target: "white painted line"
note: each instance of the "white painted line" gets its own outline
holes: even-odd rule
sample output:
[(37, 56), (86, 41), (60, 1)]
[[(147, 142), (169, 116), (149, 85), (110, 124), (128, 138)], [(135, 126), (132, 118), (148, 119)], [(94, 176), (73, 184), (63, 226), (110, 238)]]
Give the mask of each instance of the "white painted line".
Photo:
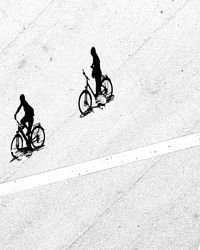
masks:
[(68, 166), (54, 170), (11, 181), (0, 184), (0, 196), (2, 196), (13, 193), (33, 188), (40, 186), (49, 184), (89, 174), (108, 169), (122, 165), (154, 157), (159, 156), (200, 145), (200, 133), (196, 133), (165, 141), (135, 149), (120, 153), (82, 163), (70, 166)]

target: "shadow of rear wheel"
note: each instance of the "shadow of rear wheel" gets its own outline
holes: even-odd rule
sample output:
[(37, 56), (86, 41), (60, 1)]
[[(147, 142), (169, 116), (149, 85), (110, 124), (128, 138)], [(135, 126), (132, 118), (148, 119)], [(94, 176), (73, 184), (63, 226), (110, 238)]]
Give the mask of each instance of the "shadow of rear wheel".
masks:
[(37, 126), (35, 126), (32, 131), (31, 134), (31, 141), (34, 148), (42, 147), (44, 145), (45, 139), (45, 133), (43, 128), (39, 125)]
[(88, 112), (88, 110), (91, 110), (92, 106), (92, 98), (90, 93), (86, 90), (85, 90), (80, 94), (78, 102), (79, 109), (82, 115), (83, 114), (84, 114)]
[(102, 81), (101, 84), (101, 94), (108, 100), (112, 97), (113, 93), (113, 86), (111, 80), (106, 76), (105, 76)]

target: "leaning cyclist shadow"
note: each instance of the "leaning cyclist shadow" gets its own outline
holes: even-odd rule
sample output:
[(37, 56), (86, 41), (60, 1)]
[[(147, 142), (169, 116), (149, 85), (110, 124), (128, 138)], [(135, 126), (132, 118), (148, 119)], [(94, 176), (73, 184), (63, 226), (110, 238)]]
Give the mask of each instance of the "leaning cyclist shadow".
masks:
[(44, 147), (44, 145), (40, 147), (33, 148), (29, 149), (31, 148), (26, 147), (22, 149), (20, 155), (18, 156), (13, 157), (10, 161), (11, 162), (16, 161), (14, 160), (19, 161), (20, 161), (24, 158), (27, 157), (25, 158), (30, 158), (32, 155), (34, 151), (39, 151), (43, 149)]

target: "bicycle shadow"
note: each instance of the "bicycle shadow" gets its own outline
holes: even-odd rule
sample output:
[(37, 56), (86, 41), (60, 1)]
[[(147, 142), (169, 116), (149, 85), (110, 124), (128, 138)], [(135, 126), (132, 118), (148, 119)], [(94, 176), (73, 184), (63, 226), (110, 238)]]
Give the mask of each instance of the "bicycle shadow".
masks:
[(13, 157), (10, 161), (10, 163), (16, 160), (19, 161), (21, 161), (24, 157), (29, 158), (32, 156), (33, 152), (42, 150), (44, 148), (44, 144), (43, 146), (30, 149), (26, 148), (28, 147), (23, 148), (23, 149), (20, 155), (16, 157)]
[(90, 114), (90, 113), (94, 113), (94, 109), (99, 108), (99, 109), (103, 109), (105, 106), (105, 104), (103, 104), (99, 105), (93, 106), (80, 115), (80, 118), (82, 118)]
[(83, 118), (91, 113), (94, 113), (94, 109), (98, 108), (102, 110), (106, 107), (106, 104), (114, 100), (114, 95), (113, 95), (108, 99), (107, 100), (105, 104), (98, 104), (95, 106), (93, 106), (89, 108), (83, 113), (80, 115), (80, 118)]

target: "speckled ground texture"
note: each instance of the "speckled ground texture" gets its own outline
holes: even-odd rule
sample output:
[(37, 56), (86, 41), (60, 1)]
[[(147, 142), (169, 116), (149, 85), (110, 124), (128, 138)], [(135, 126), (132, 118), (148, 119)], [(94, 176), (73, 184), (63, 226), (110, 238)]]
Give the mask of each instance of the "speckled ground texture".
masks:
[[(100, 1), (25, 0), (0, 0), (0, 152), (0, 182), (3, 182), (78, 163), (200, 131), (200, 0), (146, 0)], [(53, 249), (114, 250), (166, 249), (197, 250), (200, 243), (200, 147), (193, 148), (77, 178), (0, 197), (0, 249), (19, 250)], [(26, 95), (27, 101), (35, 108), (35, 122), (41, 122), (47, 136), (44, 149), (33, 153), (32, 157), (10, 163), (10, 144), (17, 128), (13, 116), (19, 104), (19, 96), (22, 92)], [(85, 84), (82, 72), (83, 67), (90, 78), (92, 60), (89, 49), (94, 45), (101, 60), (102, 71), (111, 77), (114, 88), (115, 100), (107, 105), (104, 110), (98, 110), (81, 119), (78, 107), (78, 98)]]

